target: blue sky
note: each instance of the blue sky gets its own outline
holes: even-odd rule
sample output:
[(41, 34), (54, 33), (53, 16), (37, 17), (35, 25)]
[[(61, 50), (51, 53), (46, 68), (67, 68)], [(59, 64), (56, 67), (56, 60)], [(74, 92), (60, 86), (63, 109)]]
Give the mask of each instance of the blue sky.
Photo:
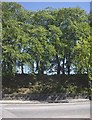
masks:
[(34, 11), (43, 9), (47, 7), (60, 8), (74, 7), (80, 7), (80, 8), (85, 10), (87, 13), (90, 12), (90, 2), (19, 2), (19, 4), (21, 4), (25, 9)]

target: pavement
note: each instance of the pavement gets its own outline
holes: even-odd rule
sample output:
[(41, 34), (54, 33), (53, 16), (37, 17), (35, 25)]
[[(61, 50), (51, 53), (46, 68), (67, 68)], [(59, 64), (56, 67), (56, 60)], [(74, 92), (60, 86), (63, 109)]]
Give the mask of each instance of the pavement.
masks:
[(45, 103), (39, 104), (2, 104), (1, 108), (2, 110), (2, 118), (90, 118), (90, 102), (77, 102), (75, 103), (48, 103), (50, 104), (46, 103), (44, 104)]
[(65, 99), (67, 100), (55, 101), (51, 101), (47, 102), (43, 101), (35, 101), (37, 100), (33, 101), (29, 101), (17, 100), (0, 100), (0, 104), (42, 104), (49, 103), (47, 104), (52, 103), (70, 103), (83, 102), (90, 102), (90, 100), (88, 99)]
[(4, 118), (1, 120), (92, 120), (89, 118), (43, 118), (45, 119), (41, 118), (12, 118), (14, 119), (10, 118)]
[[(84, 118), (83, 120), (89, 120), (86, 118), (90, 118), (90, 103), (89, 99), (69, 99), (68, 102), (64, 102), (64, 101), (61, 103), (51, 103), (35, 101), (29, 101), (13, 100), (1, 100), (0, 103), (0, 118), (3, 120), (2, 118), (37, 118), (37, 119), (38, 120), (38, 118), (74, 118), (74, 119), (75, 120), (75, 118)], [(81, 119), (77, 119), (79, 120)]]

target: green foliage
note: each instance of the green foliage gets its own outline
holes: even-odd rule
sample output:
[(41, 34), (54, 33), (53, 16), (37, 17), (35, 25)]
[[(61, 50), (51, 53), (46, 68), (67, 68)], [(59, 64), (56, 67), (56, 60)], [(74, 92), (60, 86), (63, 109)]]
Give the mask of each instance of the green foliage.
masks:
[(3, 53), (2, 60), (2, 65), (3, 73), (7, 73), (12, 74), (16, 73), (16, 67), (20, 66), (21, 68), (21, 72), (24, 73), (23, 68), (26, 65), (28, 65), (33, 73), (44, 74), (44, 72), (46, 72), (53, 71), (58, 73), (56, 74), (69, 74), (73, 71), (72, 66), (75, 70), (75, 73), (79, 73), (83, 74), (86, 73), (92, 78), (92, 47), (91, 49), (92, 44), (92, 40), (90, 30), (92, 28), (91, 21), (89, 22), (91, 19), (92, 14), (88, 15), (85, 11), (80, 9), (81, 8), (73, 8), (53, 9), (49, 8), (42, 10), (37, 11), (35, 12), (24, 10), (24, 8), (19, 4), (14, 2), (4, 3), (3, 1), (2, 6), (2, 55)]
[(67, 85), (66, 93), (67, 92), (68, 93), (74, 94), (74, 96), (77, 92), (77, 86), (71, 84)]
[(82, 28), (79, 27), (82, 34), (81, 35), (80, 39), (78, 40), (74, 49), (75, 53), (74, 51), (75, 54), (74, 63), (76, 67), (78, 73), (84, 74), (88, 74), (91, 79), (91, 72), (92, 74), (91, 70), (92, 66), (91, 61), (91, 49), (92, 51), (91, 45), (92, 41), (91, 43), (92, 40), (90, 34), (90, 26), (86, 23), (87, 24), (83, 24), (85, 23), (81, 24)]

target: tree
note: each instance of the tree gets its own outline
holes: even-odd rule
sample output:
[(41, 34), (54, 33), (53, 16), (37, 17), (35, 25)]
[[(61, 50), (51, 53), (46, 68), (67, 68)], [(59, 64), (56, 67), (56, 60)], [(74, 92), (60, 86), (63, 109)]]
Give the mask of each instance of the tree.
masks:
[(76, 52), (74, 53), (76, 53), (75, 57), (76, 55), (75, 60), (77, 71), (77, 73), (86, 74), (84, 73), (88, 74), (89, 70), (89, 66), (90, 68), (89, 64), (90, 52), (90, 46), (89, 39), (82, 40), (82, 38), (80, 42), (81, 43), (77, 43), (75, 48)]
[(48, 29), (48, 25), (54, 24), (54, 20), (55, 21), (53, 14), (52, 16), (52, 10), (44, 9), (46, 10), (40, 10), (34, 13), (33, 20), (32, 19), (32, 24), (36, 25), (40, 25), (46, 27), (44, 28)]
[(30, 40), (29, 44), (30, 48), (29, 49), (29, 53), (31, 53), (33, 57), (36, 64), (36, 71), (37, 69), (39, 74), (43, 74), (45, 69), (45, 65), (46, 65), (49, 59), (52, 55), (53, 54), (55, 54), (53, 52), (55, 51), (52, 45), (50, 44), (48, 44), (47, 34), (47, 30), (43, 27), (42, 26), (38, 26), (38, 27), (31, 29), (30, 34)]
[(62, 59), (62, 54), (63, 54), (61, 50), (62, 48), (62, 40), (60, 39), (62, 35), (62, 32), (59, 27), (57, 27), (54, 25), (49, 25), (48, 28), (49, 28), (48, 33), (48, 40), (50, 44), (52, 44), (55, 49), (56, 52), (55, 56), (52, 56), (55, 58), (55, 62), (57, 70), (57, 74), (60, 74), (61, 69), (60, 62), (61, 57)]
[[(63, 39), (65, 44), (64, 50), (63, 63), (63, 70), (65, 65), (66, 69), (66, 73), (70, 74), (71, 69), (70, 71), (70, 69), (72, 65), (72, 63), (74, 56), (75, 52), (74, 54), (73, 49), (76, 44), (76, 43), (82, 34), (83, 31), (80, 31), (79, 28), (79, 23), (80, 25), (85, 22), (86, 24), (87, 20), (87, 16), (84, 10), (82, 10), (78, 8), (62, 8), (64, 9), (59, 9), (57, 13), (56, 19), (56, 23), (60, 28), (62, 32), (62, 38), (60, 39)], [(65, 62), (66, 60), (66, 64)]]
[(92, 52), (91, 45), (90, 28), (92, 28), (91, 19), (92, 14), (88, 15), (85, 11), (80, 9), (81, 8), (70, 8), (56, 9), (48, 8), (34, 12), (25, 10), (22, 6), (16, 3), (11, 2), (9, 3), (2, 3), (2, 31), (3, 35), (2, 44), (2, 49), (3, 57), (2, 64), (3, 72), (14, 73), (16, 72), (16, 67), (20, 66), (21, 70), (21, 73), (24, 73), (24, 66), (27, 65), (30, 67), (32, 73), (34, 73), (38, 72), (39, 74), (43, 74), (50, 71), (52, 73), (53, 71), (57, 73), (58, 74), (69, 74), (73, 71), (73, 67), (76, 71), (75, 73), (87, 73), (91, 75), (91, 69), (92, 59), (91, 54)]
[[(24, 50), (24, 46), (25, 48), (27, 38), (23, 27), (24, 27), (26, 22), (25, 23), (25, 18), (27, 15), (25, 17), (26, 10), (25, 12), (21, 5), (18, 5), (20, 4), (9, 2), (11, 3), (2, 3), (2, 29), (3, 27), (2, 32), (2, 38), (3, 36), (2, 45), (2, 49), (3, 59), (2, 64), (3, 62), (2, 69), (3, 67), (3, 72), (15, 73), (16, 71), (16, 61), (17, 63), (20, 59), (21, 62), (24, 62), (25, 57), (27, 61), (26, 53), (24, 53), (21, 55), (22, 50)], [(24, 63), (21, 63), (21, 67), (22, 65)], [(23, 66), (22, 68), (22, 73), (23, 71)]]
[(91, 19), (92, 14), (89, 14), (89, 19), (87, 23), (82, 23), (79, 28), (80, 31), (82, 35), (81, 35), (80, 39), (77, 43), (75, 47), (75, 51), (76, 55), (75, 56), (75, 61), (74, 59), (76, 66), (78, 74), (79, 73), (83, 74), (85, 73), (89, 75), (90, 79), (92, 79), (92, 47), (91, 49), (92, 43), (92, 41), (91, 28), (92, 30), (91, 26), (92, 28)]

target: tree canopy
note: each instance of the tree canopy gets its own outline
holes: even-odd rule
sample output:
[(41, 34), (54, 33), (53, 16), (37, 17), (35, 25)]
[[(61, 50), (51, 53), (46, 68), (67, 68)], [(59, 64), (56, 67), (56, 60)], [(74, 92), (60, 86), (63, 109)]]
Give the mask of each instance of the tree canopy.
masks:
[[(25, 10), (20, 4), (14, 2), (4, 3), (3, 1), (2, 6), (2, 69), (4, 74), (14, 74), (18, 72), (24, 73), (25, 66), (29, 67), (31, 71), (30, 70), (31, 73), (46, 74), (74, 74), (88, 74), (91, 78), (92, 76), (92, 47), (91, 49), (92, 43), (92, 36), (90, 31), (92, 28), (92, 22), (91, 20), (92, 14), (88, 14), (83, 10), (79, 8), (70, 8), (54, 9), (48, 8), (34, 12)], [(19, 66), (21, 70), (22, 71), (17, 71)]]

